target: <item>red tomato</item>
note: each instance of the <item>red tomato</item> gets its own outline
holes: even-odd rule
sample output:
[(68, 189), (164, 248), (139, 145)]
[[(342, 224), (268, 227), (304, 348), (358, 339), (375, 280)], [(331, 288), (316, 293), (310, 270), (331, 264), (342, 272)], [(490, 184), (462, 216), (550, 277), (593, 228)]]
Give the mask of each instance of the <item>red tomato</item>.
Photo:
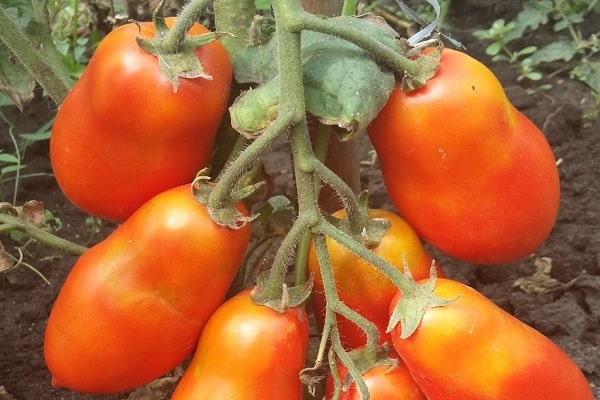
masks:
[[(397, 287), (381, 272), (366, 261), (332, 239), (327, 237), (327, 244), (335, 278), (338, 295), (341, 301), (374, 323), (380, 330), (380, 344), (391, 341), (389, 335), (385, 332), (389, 321), (389, 303), (397, 291)], [(414, 279), (429, 278), (432, 258), (425, 250), (419, 238), (409, 225), (395, 213), (380, 209), (370, 209), (368, 215), (369, 219), (380, 218), (389, 220), (391, 224), (389, 230), (385, 233), (377, 247), (370, 249), (373, 253), (381, 257), (400, 270), (404, 271), (404, 264), (408, 265)], [(314, 285), (311, 298), (318, 326), (323, 327), (325, 315), (325, 298), (323, 282), (314, 244), (311, 244), (308, 256), (308, 269), (314, 276)], [(363, 331), (352, 322), (337, 315), (337, 323), (343, 345), (347, 348), (357, 348), (366, 344), (366, 337)], [(334, 212), (333, 217), (346, 218), (345, 210)], [(443, 271), (438, 267), (438, 275), (443, 276)]]
[[(236, 230), (222, 227), (214, 223), (203, 205), (193, 198), (189, 184), (167, 191), (151, 199), (103, 241), (94, 246), (79, 258), (66, 280), (51, 311), (46, 330), (44, 351), (47, 365), (52, 375), (53, 385), (87, 393), (110, 393), (128, 390), (161, 376), (179, 364), (193, 351), (204, 324), (221, 303), (243, 258), (250, 236), (250, 226), (244, 226)], [(246, 212), (240, 204), (240, 211)]]
[[(194, 51), (211, 78), (180, 79), (176, 93), (170, 81), (160, 71), (157, 57), (141, 49), (136, 43), (136, 35), (147, 38), (155, 36), (153, 23), (144, 22), (137, 25), (132, 23), (121, 26), (108, 34), (99, 45), (83, 74), (59, 108), (50, 139), (50, 155), (53, 171), (59, 186), (70, 201), (88, 213), (114, 221), (123, 221), (147, 200), (165, 190), (191, 181), (197, 172), (209, 163), (218, 126), (227, 107), (232, 74), (232, 66), (225, 48), (218, 42), (213, 42)], [(201, 25), (195, 23), (188, 35), (197, 35), (209, 31)], [(172, 25), (175, 19), (167, 17), (167, 24)]]
[(183, 377), (172, 396), (172, 400), (218, 399), (227, 400), (301, 400), (303, 396), (303, 385), (300, 380), (299, 373), (304, 366), (309, 336), (309, 325), (307, 313), (302, 306), (289, 309), (282, 313), (253, 302), (248, 288), (220, 306), (207, 323), (203, 331), (194, 356)]
[[(402, 362), (398, 360), (399, 364), (394, 367), (387, 365), (376, 366), (363, 373), (362, 377), (369, 391), (370, 396), (369, 400), (428, 400), (412, 377), (406, 366)], [(346, 391), (340, 392), (339, 400), (362, 400), (359, 389), (357, 388), (356, 383), (352, 383)], [(327, 378), (325, 391), (327, 400), (332, 400), (334, 392), (334, 383), (333, 378), (330, 374)], [(348, 373), (347, 368), (341, 365), (338, 368), (339, 375), (343, 382)]]
[[(480, 293), (461, 283), (446, 279), (438, 279), (434, 293), (443, 299), (457, 299), (448, 305), (428, 309), (416, 331), (406, 339), (400, 339), (402, 328), (399, 323), (393, 330), (392, 339), (394, 347), (429, 400), (494, 400), (498, 399), (557, 400), (573, 399), (582, 400), (594, 400), (589, 384), (580, 369), (562, 350), (545, 336), (504, 311)], [(392, 311), (400, 297), (399, 292), (390, 305)]]
[(381, 112), (368, 128), (370, 138), (380, 159), (385, 184), (391, 199), (400, 213), (423, 239), (442, 251), (455, 258), (478, 264), (496, 264), (509, 262), (528, 256), (540, 246), (550, 233), (558, 212), (560, 188), (557, 169), (552, 151), (541, 131), (509, 102), (500, 83), (490, 70), (481, 63), (461, 52), (444, 49), (437, 74), (420, 89), (405, 94), (398, 86)]

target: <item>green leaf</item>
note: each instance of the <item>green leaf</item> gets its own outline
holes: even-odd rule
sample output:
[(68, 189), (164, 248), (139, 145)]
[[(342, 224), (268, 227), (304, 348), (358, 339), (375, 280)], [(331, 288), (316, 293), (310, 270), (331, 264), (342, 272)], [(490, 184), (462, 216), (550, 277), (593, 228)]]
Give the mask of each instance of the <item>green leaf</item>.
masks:
[(595, 93), (596, 97), (600, 95), (600, 61), (584, 60), (579, 64), (571, 71), (571, 75), (576, 78), (588, 85)]
[[(0, 90), (8, 96), (20, 110), (33, 99), (34, 93), (35, 83), (34, 79), (27, 70), (9, 50), (4, 43), (0, 39)], [(26, 30), (31, 20), (33, 12), (30, 1), (26, 0), (4, 0), (0, 6), (4, 7), (7, 15), (21, 30)]]
[(281, 195), (277, 195), (268, 199), (259, 209), (256, 221), (266, 224), (270, 231), (282, 234), (284, 234), (290, 230), (295, 219), (296, 211), (294, 205), (286, 196)]
[(278, 73), (276, 40), (272, 38), (269, 42), (260, 45), (248, 47), (236, 53), (233, 62), (235, 74), (235, 79), (240, 83), (257, 83), (261, 84), (273, 78)]
[(541, 25), (548, 23), (550, 14), (553, 10), (553, 2), (549, 0), (543, 1), (533, 1), (524, 4), (523, 9), (517, 16), (514, 21), (514, 29), (506, 33), (504, 40), (506, 44), (511, 41), (522, 37), (525, 31), (530, 29), (535, 30)]
[[(308, 31), (302, 33), (302, 54), (306, 110), (325, 124), (338, 126), (345, 131), (341, 138), (346, 139), (364, 130), (384, 105), (395, 84), (395, 77), (391, 71), (381, 69), (360, 47), (339, 38), (316, 32)], [(239, 83), (257, 83), (262, 85), (243, 94), (231, 108), (232, 121), (239, 132), (251, 137), (265, 129), (277, 115), (278, 93), (278, 71), (276, 42), (275, 38), (266, 44), (248, 47), (237, 54), (234, 60), (235, 77)], [(378, 18), (337, 17), (330, 19), (339, 23), (351, 25), (397, 51), (401, 51), (395, 32)]]
[(26, 165), (13, 164), (15, 165), (9, 165), (0, 169), (0, 175), (3, 175), (16, 172), (21, 170), (26, 167), (24, 166)]
[(17, 157), (15, 155), (7, 153), (0, 153), (0, 162), (10, 164), (17, 164), (19, 161)]
[(502, 48), (501, 44), (496, 42), (494, 42), (487, 47), (485, 51), (487, 55), (491, 56), (495, 56), (499, 54)]
[(576, 55), (577, 51), (576, 42), (565, 40), (560, 40), (551, 43), (539, 49), (533, 54), (531, 55), (532, 65), (537, 65), (541, 63), (552, 62), (557, 60), (568, 62)]
[(271, 0), (255, 0), (255, 6), (257, 10), (270, 10), (271, 8)]
[(382, 108), (395, 84), (395, 76), (389, 71), (382, 71), (377, 63), (371, 59), (360, 49), (346, 41), (325, 37), (321, 34), (321, 39), (306, 47), (304, 51), (305, 59), (303, 69), (305, 80), (305, 98), (307, 111), (318, 118), (321, 123), (328, 125), (336, 125), (346, 130), (349, 134), (343, 138), (348, 138), (356, 133), (362, 132)]
[(4, 7), (5, 11), (8, 15), (22, 30), (26, 30), (33, 16), (33, 11), (32, 6), (30, 0), (2, 0), (0, 3), (0, 7)]

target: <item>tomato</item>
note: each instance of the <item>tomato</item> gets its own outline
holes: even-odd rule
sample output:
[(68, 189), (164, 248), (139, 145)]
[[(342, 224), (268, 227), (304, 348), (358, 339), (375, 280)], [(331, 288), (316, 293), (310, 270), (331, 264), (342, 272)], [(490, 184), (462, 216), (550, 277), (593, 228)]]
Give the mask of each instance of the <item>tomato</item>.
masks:
[(499, 264), (517, 260), (529, 255), (539, 247), (550, 233), (558, 212), (560, 189), (557, 169), (551, 148), (540, 130), (509, 102), (500, 83), (491, 71), (481, 63), (461, 52), (444, 48), (437, 74), (420, 89), (406, 93), (397, 87), (380, 113), (368, 128), (369, 136), (380, 160), (384, 181), (392, 201), (399, 212), (423, 239), (452, 257), (477, 264)]
[[(194, 349), (204, 324), (222, 302), (245, 253), (250, 237), (250, 226), (243, 226), (236, 230), (219, 226), (213, 222), (205, 207), (193, 197), (189, 184), (165, 191), (151, 199), (104, 240), (91, 248), (78, 259), (60, 291), (49, 317), (45, 334), (44, 354), (54, 385), (86, 393), (112, 393), (128, 390), (158, 377), (181, 363)], [(239, 211), (246, 212), (240, 204)]]
[[(111, 32), (102, 40), (82, 75), (59, 108), (52, 131), (50, 142), (50, 157), (53, 171), (59, 186), (69, 200), (86, 212), (110, 220), (122, 222), (145, 202), (158, 193), (191, 181), (198, 171), (209, 163), (218, 126), (227, 108), (232, 75), (232, 66), (224, 46), (216, 41), (198, 49), (194, 52), (212, 79), (197, 78), (191, 79), (181, 78), (176, 93), (171, 83), (160, 71), (157, 57), (141, 49), (136, 43), (137, 33), (146, 38), (156, 36), (153, 23), (143, 22), (138, 25), (132, 23), (123, 25)], [(209, 30), (195, 23), (188, 35), (202, 34)], [(172, 25), (175, 19), (167, 17), (167, 24)]]
[(172, 400), (212, 399), (235, 400), (301, 400), (303, 395), (303, 385), (298, 374), (304, 366), (309, 336), (309, 326), (308, 317), (303, 306), (290, 308), (280, 313), (268, 307), (254, 303), (251, 297), (251, 289), (246, 289), (220, 306), (207, 323), (202, 333), (195, 353), (191, 362), (172, 396)]
[[(385, 365), (374, 366), (361, 375), (369, 391), (370, 400), (428, 400), (412, 377), (406, 366), (401, 361), (395, 360), (399, 363), (395, 366)], [(356, 383), (352, 383), (347, 390), (340, 392), (339, 400), (362, 400), (359, 389), (357, 388)], [(326, 381), (325, 391), (327, 400), (332, 400), (334, 391), (334, 384), (333, 377), (329, 375)], [(338, 368), (339, 375), (343, 382), (348, 373), (347, 368), (341, 364)]]
[[(390, 341), (389, 335), (385, 332), (389, 321), (388, 306), (398, 288), (380, 271), (370, 264), (330, 238), (326, 238), (338, 294), (341, 301), (374, 323), (380, 330), (380, 344)], [(373, 253), (383, 258), (402, 272), (405, 264), (409, 266), (414, 279), (429, 278), (432, 258), (425, 250), (419, 238), (411, 227), (395, 213), (381, 209), (370, 209), (368, 215), (369, 219), (381, 218), (389, 220), (391, 224), (389, 229), (383, 236), (378, 246), (371, 249)], [(318, 325), (322, 327), (325, 315), (325, 298), (323, 282), (314, 244), (310, 245), (308, 257), (308, 269), (314, 276), (314, 285), (311, 297)], [(347, 348), (357, 348), (366, 344), (366, 337), (363, 331), (352, 322), (337, 315), (337, 323), (343, 345)], [(334, 212), (333, 217), (346, 218), (345, 210)], [(438, 274), (443, 276), (443, 271), (438, 267)]]
[[(399, 338), (403, 328), (398, 323), (391, 333), (394, 347), (429, 400), (494, 400), (499, 399), (556, 400), (572, 399), (593, 400), (591, 389), (580, 369), (561, 349), (541, 333), (525, 324), (503, 310), (477, 291), (459, 282), (446, 279), (437, 279), (434, 293), (443, 299), (457, 299), (448, 305), (428, 309), (416, 331), (406, 339)], [(399, 292), (390, 305), (392, 311), (401, 296)]]

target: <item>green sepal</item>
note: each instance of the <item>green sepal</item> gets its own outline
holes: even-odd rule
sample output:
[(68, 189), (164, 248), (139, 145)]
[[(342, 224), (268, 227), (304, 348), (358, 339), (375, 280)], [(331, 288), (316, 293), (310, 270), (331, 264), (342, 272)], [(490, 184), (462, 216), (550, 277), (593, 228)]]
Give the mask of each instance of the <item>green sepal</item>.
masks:
[(159, 67), (164, 76), (168, 78), (173, 87), (173, 93), (177, 92), (180, 78), (193, 79), (200, 78), (212, 80), (212, 76), (205, 71), (203, 66), (194, 51), (196, 43), (202, 43), (207, 44), (213, 41), (219, 36), (214, 32), (208, 32), (208, 33), (196, 36), (191, 42), (186, 42), (179, 52), (175, 53), (170, 53), (162, 49), (161, 43), (162, 37), (152, 38), (142, 38), (138, 36), (136, 39), (138, 45), (144, 50), (158, 57)]
[(256, 217), (245, 215), (239, 211), (235, 204), (244, 197), (243, 194), (247, 196), (251, 194), (251, 188), (246, 187), (240, 190), (236, 190), (230, 198), (230, 204), (225, 204), (218, 208), (214, 208), (209, 205), (209, 197), (214, 187), (214, 183), (211, 183), (208, 174), (208, 169), (205, 168), (198, 173), (192, 184), (192, 194), (199, 202), (206, 206), (207, 210), (213, 221), (219, 225), (234, 229), (238, 229), (251, 222)]
[(252, 299), (255, 303), (267, 306), (280, 313), (283, 313), (288, 310), (303, 305), (309, 297), (313, 287), (314, 278), (312, 274), (307, 281), (301, 285), (289, 287), (284, 282), (281, 286), (274, 294), (269, 284), (270, 278), (269, 271), (265, 271), (257, 277), (257, 283), (251, 294)]
[(436, 73), (439, 67), (439, 63), (443, 49), (439, 48), (428, 54), (420, 54), (416, 60), (418, 67), (418, 72), (416, 76), (412, 76), (405, 74), (402, 79), (400, 84), (401, 88), (404, 92), (408, 92), (416, 90), (424, 86), (428, 80), (432, 78)]
[(445, 306), (455, 301), (458, 297), (451, 299), (441, 299), (433, 293), (437, 276), (435, 265), (432, 263), (429, 280), (423, 284), (416, 284), (414, 292), (403, 292), (391, 315), (388, 326), (386, 330), (387, 333), (391, 332), (398, 323), (402, 324), (400, 338), (405, 339), (409, 337), (415, 332), (422, 320), (425, 313), (429, 308)]
[[(387, 366), (389, 371), (395, 369), (399, 364), (398, 360), (393, 358), (389, 358), (390, 352), (390, 343), (385, 343), (382, 345), (371, 348), (367, 347), (363, 347), (349, 351), (348, 354), (358, 372), (363, 375), (373, 368), (381, 366)], [(354, 380), (349, 372), (342, 381), (342, 391), (347, 391), (354, 382)]]

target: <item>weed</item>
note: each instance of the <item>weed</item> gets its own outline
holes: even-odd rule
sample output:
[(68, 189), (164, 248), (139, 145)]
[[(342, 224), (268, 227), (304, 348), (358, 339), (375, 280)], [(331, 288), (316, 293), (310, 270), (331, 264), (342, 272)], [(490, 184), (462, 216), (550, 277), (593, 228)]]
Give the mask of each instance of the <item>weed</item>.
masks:
[[(584, 35), (583, 31), (590, 30), (586, 19), (595, 14), (600, 14), (600, 0), (549, 0), (537, 1), (529, 0), (523, 4), (523, 8), (512, 21), (496, 20), (489, 29), (476, 31), (474, 35), (479, 38), (491, 42), (486, 49), (486, 53), (491, 56), (493, 61), (506, 61), (516, 68), (519, 81), (527, 80), (536, 83), (535, 90), (549, 89), (550, 85), (538, 83), (545, 77), (541, 67), (557, 61), (564, 62), (565, 67), (556, 72), (567, 71), (571, 78), (580, 80), (589, 87), (596, 103), (586, 114), (586, 118), (594, 118), (600, 111), (600, 61), (598, 57), (600, 50), (600, 30)], [(556, 35), (555, 40), (542, 46), (528, 44), (521, 48), (520, 45), (527, 34), (534, 32), (540, 28), (550, 24)]]
[[(50, 120), (34, 132), (30, 133), (23, 133), (18, 136), (15, 132), (15, 126), (5, 115), (0, 107), (0, 118), (8, 127), (7, 133), (12, 145), (12, 151), (8, 152), (0, 148), (0, 201), (7, 201), (5, 193), (7, 188), (12, 183), (11, 188), (12, 196), (11, 203), (16, 204), (20, 186), (23, 179), (39, 176), (52, 176), (48, 173), (42, 172), (23, 173), (26, 166), (23, 162), (28, 148), (32, 145), (37, 142), (48, 140), (50, 136), (50, 130), (53, 120)], [(6, 103), (2, 101), (3, 97), (0, 93), (0, 105)]]

